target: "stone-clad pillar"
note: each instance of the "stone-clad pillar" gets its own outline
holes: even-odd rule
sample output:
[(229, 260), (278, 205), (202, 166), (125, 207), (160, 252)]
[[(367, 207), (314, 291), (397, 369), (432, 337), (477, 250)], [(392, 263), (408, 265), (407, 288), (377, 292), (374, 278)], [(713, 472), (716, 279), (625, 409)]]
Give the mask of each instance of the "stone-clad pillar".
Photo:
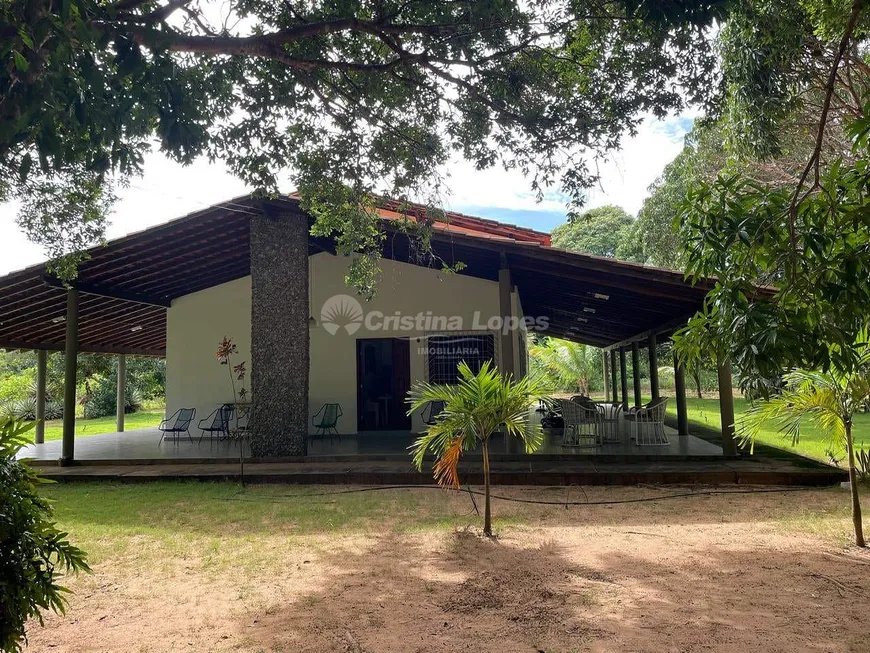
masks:
[(305, 216), (295, 213), (283, 213), (251, 217), (250, 246), (252, 297), (251, 336), (251, 390), (252, 410), (250, 424), (252, 454), (256, 457), (283, 457), (305, 455), (308, 424), (309, 363), (308, 222)]

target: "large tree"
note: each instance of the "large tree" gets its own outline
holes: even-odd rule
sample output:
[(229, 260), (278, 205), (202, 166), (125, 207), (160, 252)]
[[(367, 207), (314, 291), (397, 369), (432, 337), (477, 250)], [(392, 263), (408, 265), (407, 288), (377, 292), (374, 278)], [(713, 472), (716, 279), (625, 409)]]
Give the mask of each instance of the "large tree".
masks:
[(554, 246), (570, 250), (577, 251), (613, 258), (643, 262), (643, 254), (640, 248), (640, 241), (636, 226), (636, 220), (622, 208), (614, 205), (605, 205), (574, 215), (570, 215), (567, 222), (554, 228), (552, 234), (552, 242)]
[(720, 121), (700, 121), (686, 137), (684, 148), (676, 158), (665, 167), (662, 173), (649, 188), (649, 196), (645, 199), (637, 219), (637, 228), (641, 248), (646, 261), (652, 264), (681, 270), (684, 265), (683, 248), (679, 233), (679, 216), (689, 190), (696, 184), (711, 181), (722, 169), (726, 163), (726, 156), (723, 149), (724, 137)]
[[(783, 2), (745, 3), (741, 14), (733, 13), (721, 35), (725, 92), (721, 115), (717, 119), (727, 160), (714, 178), (695, 182), (687, 191), (687, 200), (680, 215), (686, 265), (692, 275), (717, 275), (718, 283), (708, 296), (705, 308), (678, 338), (678, 348), (688, 355), (706, 348), (732, 357), (745, 389), (764, 394), (770, 389), (769, 380), (788, 368), (830, 369), (846, 375), (855, 372), (870, 305), (870, 221), (870, 170), (867, 165), (870, 116), (866, 103), (870, 97), (870, 69), (865, 56), (870, 17), (862, 0), (835, 3)], [(771, 301), (758, 301), (757, 283), (770, 284)]]
[[(144, 153), (155, 143), (167, 157), (186, 164), (203, 155), (224, 161), (234, 173), (261, 193), (277, 193), (279, 176), (289, 171), (321, 233), (336, 233), (341, 252), (371, 254), (381, 237), (368, 219), (366, 199), (373, 190), (438, 204), (445, 163), (459, 155), (482, 169), (498, 164), (524, 172), (538, 193), (557, 183), (576, 206), (595, 177), (587, 156), (614, 148), (645, 112), (662, 116), (692, 100), (707, 101), (718, 87), (710, 83), (715, 61), (707, 30), (725, 11), (725, 0), (684, 0), (662, 3), (651, 0), (545, 0), (533, 3), (496, 0), (373, 0), (287, 1), (237, 0), (219, 4), (198, 0), (7, 0), (0, 5), (0, 197), (21, 199), (20, 225), (55, 257), (73, 252), (101, 237), (115, 186), (142, 171)], [(356, 280), (365, 289), (371, 268), (365, 255), (357, 259)]]

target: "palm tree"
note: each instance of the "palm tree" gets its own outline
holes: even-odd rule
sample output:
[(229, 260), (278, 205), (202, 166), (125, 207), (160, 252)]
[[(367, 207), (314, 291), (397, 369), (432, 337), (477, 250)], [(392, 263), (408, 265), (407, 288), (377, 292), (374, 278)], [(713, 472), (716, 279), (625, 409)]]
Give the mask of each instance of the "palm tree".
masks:
[(862, 351), (857, 368), (861, 372), (846, 374), (833, 369), (826, 373), (798, 369), (784, 376), (785, 386), (779, 395), (766, 402), (755, 405), (747, 413), (740, 424), (743, 445), (754, 440), (762, 426), (771, 421), (796, 444), (799, 440), (801, 423), (804, 418), (808, 419), (829, 435), (834, 448), (846, 448), (851, 495), (852, 516), (857, 547), (865, 547), (857, 480), (854, 445), (852, 435), (853, 415), (870, 397), (870, 381), (867, 374), (867, 367), (870, 362), (870, 347)]
[(586, 345), (554, 338), (549, 338), (542, 343), (533, 345), (529, 350), (530, 356), (538, 360), (543, 367), (549, 372), (561, 388), (569, 387), (581, 394), (589, 395), (591, 379), (598, 370), (599, 360)]
[(459, 382), (454, 385), (435, 385), (424, 382), (415, 383), (409, 394), (410, 414), (431, 402), (443, 402), (444, 410), (412, 446), (413, 461), (420, 472), (426, 452), (431, 452), (437, 457), (433, 468), (435, 480), (441, 485), (459, 487), (458, 464), (462, 452), (475, 449), (479, 444), (482, 449), (485, 490), (484, 535), (492, 536), (490, 497), (490, 468), (488, 454), (488, 439), (500, 428), (506, 437), (516, 437), (523, 441), (526, 451), (531, 453), (540, 446), (543, 436), (539, 425), (532, 426), (529, 421), (530, 403), (544, 394), (539, 382), (529, 377), (517, 380), (509, 376), (504, 377), (487, 361), (476, 375), (464, 361), (459, 364)]

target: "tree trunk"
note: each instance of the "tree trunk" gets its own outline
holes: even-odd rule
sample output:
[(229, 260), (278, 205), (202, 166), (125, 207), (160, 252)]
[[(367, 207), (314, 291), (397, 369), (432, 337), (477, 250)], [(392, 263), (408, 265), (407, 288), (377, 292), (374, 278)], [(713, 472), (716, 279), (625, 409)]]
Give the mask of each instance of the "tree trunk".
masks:
[(697, 399), (703, 399), (702, 390), (702, 376), (700, 362), (695, 367), (692, 375), (695, 382), (696, 387)]
[(855, 537), (856, 545), (860, 547), (866, 547), (863, 532), (863, 528), (860, 501), (857, 480), (852, 432), (852, 425), (851, 420), (846, 420), (845, 425), (846, 439), (848, 458), (848, 467), (852, 508), (852, 516), (855, 533)]
[(490, 494), (490, 467), (488, 453), (488, 440), (484, 439), (482, 445), (483, 467), (484, 474), (485, 496), (484, 527), (483, 532), (488, 537), (492, 537), (491, 513)]

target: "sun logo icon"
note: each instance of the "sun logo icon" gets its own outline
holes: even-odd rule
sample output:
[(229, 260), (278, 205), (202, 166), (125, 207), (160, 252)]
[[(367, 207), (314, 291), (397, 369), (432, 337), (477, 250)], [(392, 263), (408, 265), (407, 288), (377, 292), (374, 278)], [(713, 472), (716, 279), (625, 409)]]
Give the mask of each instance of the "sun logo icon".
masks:
[(363, 320), (363, 311), (361, 305), (354, 297), (342, 294), (330, 297), (323, 305), (320, 313), (322, 326), (331, 335), (335, 335), (340, 328), (344, 328), (349, 335), (353, 334), (361, 327)]

